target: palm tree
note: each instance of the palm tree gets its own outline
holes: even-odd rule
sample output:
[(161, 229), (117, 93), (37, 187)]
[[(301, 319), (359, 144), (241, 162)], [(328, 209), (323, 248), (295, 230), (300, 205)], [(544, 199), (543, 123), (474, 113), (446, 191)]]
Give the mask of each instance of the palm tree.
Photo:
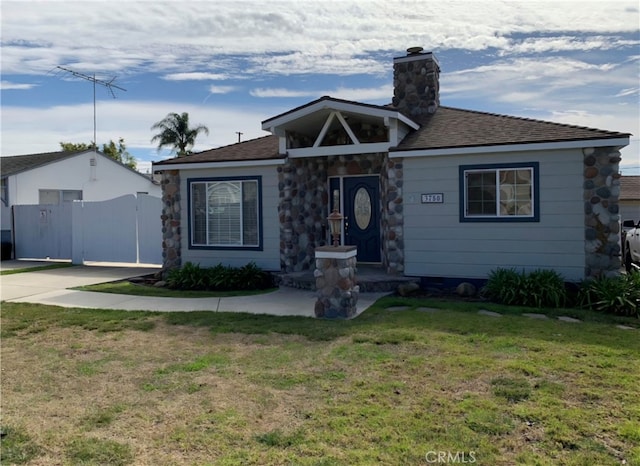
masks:
[(177, 152), (178, 157), (186, 156), (191, 154), (191, 149), (195, 142), (196, 137), (202, 132), (208, 135), (209, 131), (207, 127), (203, 125), (198, 125), (193, 128), (189, 127), (189, 116), (187, 112), (183, 112), (181, 115), (174, 113), (170, 113), (162, 120), (154, 124), (151, 128), (153, 130), (158, 129), (161, 131), (151, 139), (151, 142), (158, 141), (158, 150), (165, 146), (169, 146)]

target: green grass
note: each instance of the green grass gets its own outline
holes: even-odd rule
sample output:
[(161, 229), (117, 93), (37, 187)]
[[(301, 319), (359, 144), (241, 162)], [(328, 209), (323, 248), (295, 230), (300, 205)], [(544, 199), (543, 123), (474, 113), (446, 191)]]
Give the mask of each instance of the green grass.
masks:
[[(317, 465), (424, 464), (427, 451), (473, 453), (475, 464), (486, 465), (640, 465), (640, 334), (638, 320), (573, 310), (543, 310), (551, 317), (569, 314), (582, 320), (579, 324), (522, 317), (532, 309), (478, 303), (392, 298), (383, 298), (356, 320), (341, 321), (212, 312), (150, 313), (70, 309), (3, 302), (2, 323), (3, 398), (3, 421), (12, 426), (38, 426), (28, 431), (22, 430), (24, 447), (38, 464), (116, 464)], [(478, 315), (480, 308), (502, 313), (501, 319)], [(387, 306), (409, 306), (407, 311), (387, 311)], [(637, 328), (631, 331), (615, 328), (620, 322)], [(418, 307), (440, 308), (438, 312), (419, 312)]]
[(117, 281), (91, 285), (83, 286), (72, 288), (76, 290), (141, 296), (162, 297), (186, 298), (226, 297), (255, 295), (273, 292), (275, 288), (264, 290), (246, 291), (248, 290), (236, 291), (211, 291), (189, 290), (178, 290), (162, 287), (156, 287), (148, 285), (135, 284), (127, 281)]
[[(101, 310), (97, 312), (88, 312), (84, 309), (70, 308), (61, 308), (35, 304), (2, 302), (3, 317), (10, 315), (10, 319), (4, 319), (0, 332), (0, 338), (8, 338), (19, 333), (34, 334), (44, 332), (53, 325), (61, 327), (75, 327), (102, 332), (115, 332), (130, 329), (145, 331), (152, 330), (156, 323), (149, 318), (156, 314), (149, 312), (132, 312), (117, 310)], [(56, 309), (52, 313), (51, 309)]]
[(70, 442), (67, 448), (67, 457), (71, 460), (73, 464), (84, 465), (98, 465), (121, 466), (131, 464), (133, 457), (132, 449), (130, 445), (110, 440), (105, 440), (94, 438), (78, 438)]
[(17, 428), (10, 426), (3, 425), (0, 429), (2, 436), (0, 439), (0, 464), (26, 464), (33, 458), (39, 455), (41, 449), (22, 428)]
[(69, 263), (57, 263), (55, 264), (46, 265), (40, 266), (28, 267), (17, 269), (4, 270), (0, 271), (0, 275), (9, 275), (13, 274), (30, 272), (63, 268), (70, 267), (75, 264)]

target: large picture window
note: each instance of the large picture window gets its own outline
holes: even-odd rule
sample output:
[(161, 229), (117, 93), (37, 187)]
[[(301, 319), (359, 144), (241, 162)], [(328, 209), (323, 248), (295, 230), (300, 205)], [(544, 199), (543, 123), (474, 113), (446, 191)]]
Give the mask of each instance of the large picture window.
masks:
[(538, 200), (538, 162), (522, 164), (460, 166), (460, 172), (461, 210), (460, 221), (539, 221)]
[(191, 246), (200, 247), (229, 248), (261, 248), (260, 219), (260, 178), (246, 179), (191, 180), (189, 184), (190, 198), (190, 212)]

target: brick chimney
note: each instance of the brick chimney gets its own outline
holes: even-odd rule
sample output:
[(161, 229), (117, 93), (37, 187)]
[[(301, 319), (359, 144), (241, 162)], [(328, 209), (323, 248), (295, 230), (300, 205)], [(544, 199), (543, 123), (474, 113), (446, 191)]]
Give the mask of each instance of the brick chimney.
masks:
[(423, 52), (423, 47), (412, 47), (407, 50), (407, 56), (394, 58), (394, 96), (392, 102), (394, 107), (409, 117), (417, 117), (434, 113), (439, 105), (439, 76), (440, 68), (435, 55), (431, 52)]

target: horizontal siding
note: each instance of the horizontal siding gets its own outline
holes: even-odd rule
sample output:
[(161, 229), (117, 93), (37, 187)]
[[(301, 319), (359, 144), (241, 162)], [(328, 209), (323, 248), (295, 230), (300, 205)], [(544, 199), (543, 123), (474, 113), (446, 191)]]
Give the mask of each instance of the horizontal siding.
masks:
[(640, 221), (640, 201), (620, 201), (620, 217), (622, 221), (627, 220), (632, 220), (636, 222)]
[(189, 235), (188, 220), (183, 224), (182, 233), (182, 263), (189, 262), (197, 263), (204, 267), (211, 267), (220, 263), (237, 267), (253, 262), (264, 270), (276, 271), (280, 270), (280, 256), (279, 252), (280, 244), (277, 206), (279, 197), (276, 167), (268, 166), (264, 167), (230, 168), (223, 169), (191, 170), (181, 172), (181, 188), (182, 210), (185, 220), (188, 210), (187, 182), (189, 178), (245, 177), (250, 176), (262, 176), (262, 217), (263, 251), (252, 250), (198, 249), (189, 249)]
[[(403, 173), (405, 267), (406, 275), (466, 278), (486, 278), (490, 271), (498, 267), (512, 267), (519, 270), (554, 269), (568, 280), (581, 280), (584, 273), (584, 221), (582, 192), (583, 178), (582, 153), (578, 150), (414, 158), (404, 159)], [(515, 163), (520, 162), (539, 162), (540, 221), (529, 223), (461, 223), (459, 217), (459, 166), (472, 164)], [(420, 204), (423, 193), (444, 193), (444, 204)]]

